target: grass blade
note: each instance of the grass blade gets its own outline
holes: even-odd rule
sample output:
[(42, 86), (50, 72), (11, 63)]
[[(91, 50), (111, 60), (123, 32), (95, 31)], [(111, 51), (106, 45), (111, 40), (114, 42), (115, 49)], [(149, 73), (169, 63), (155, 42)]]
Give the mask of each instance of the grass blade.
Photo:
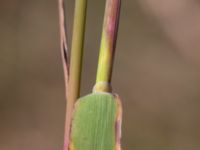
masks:
[(108, 93), (93, 93), (81, 98), (77, 101), (77, 102), (75, 106), (75, 110), (74, 112), (70, 140), (70, 150), (120, 150), (121, 148), (120, 144), (121, 130), (121, 104), (119, 100), (115, 95)]

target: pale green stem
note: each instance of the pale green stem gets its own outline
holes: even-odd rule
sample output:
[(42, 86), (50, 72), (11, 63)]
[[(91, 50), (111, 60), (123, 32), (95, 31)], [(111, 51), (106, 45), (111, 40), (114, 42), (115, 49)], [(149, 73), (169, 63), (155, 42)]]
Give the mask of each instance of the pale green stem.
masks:
[(75, 3), (75, 7), (74, 22), (73, 27), (72, 44), (70, 62), (69, 81), (69, 90), (67, 104), (67, 114), (65, 128), (65, 141), (64, 150), (68, 150), (69, 146), (69, 136), (72, 114), (75, 102), (79, 96), (80, 91), (81, 71), (82, 66), (83, 48), (84, 38), (85, 26), (86, 10), (87, 4), (87, 0), (76, 0)]
[(76, 0), (75, 5), (74, 23), (73, 28), (72, 42), (71, 55), (70, 60), (71, 58), (70, 65), (70, 76), (69, 80), (70, 94), (70, 101), (75, 101), (79, 96), (80, 88), (81, 70), (82, 66), (83, 48), (84, 38), (85, 26), (86, 8), (87, 4), (87, 0)]
[(115, 50), (117, 34), (118, 29), (119, 17), (121, 1), (119, 0), (107, 0), (106, 3), (106, 5), (104, 17), (104, 21), (102, 34), (99, 59), (97, 74), (96, 84), (94, 88), (94, 91), (110, 92), (111, 88), (110, 83), (111, 85), (111, 80), (113, 64)]

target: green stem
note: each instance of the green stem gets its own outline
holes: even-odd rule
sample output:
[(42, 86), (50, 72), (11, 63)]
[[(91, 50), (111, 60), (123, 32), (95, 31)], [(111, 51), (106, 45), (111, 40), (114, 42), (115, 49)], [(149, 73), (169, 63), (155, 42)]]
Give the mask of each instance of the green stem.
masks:
[(118, 29), (119, 17), (121, 1), (119, 0), (107, 0), (106, 3), (106, 5), (104, 17), (104, 21), (102, 34), (100, 50), (99, 61), (98, 66), (96, 83), (95, 88), (94, 90), (97, 91), (110, 92), (111, 88), (110, 86), (111, 82), (112, 71), (113, 65), (114, 56), (116, 44), (117, 34)]
[(83, 47), (84, 39), (85, 26), (86, 8), (87, 4), (87, 0), (76, 0), (75, 5), (75, 9), (74, 24), (73, 29), (72, 42), (70, 67), (70, 76), (69, 80), (70, 92), (70, 101), (74, 101), (79, 97), (80, 87), (81, 70), (82, 66)]
[(69, 134), (71, 122), (72, 114), (75, 102), (79, 96), (80, 92), (81, 71), (82, 66), (83, 48), (85, 28), (86, 9), (87, 5), (87, 0), (76, 0), (75, 3), (75, 7), (74, 22), (73, 27), (72, 44), (70, 61), (69, 88), (68, 98), (67, 107), (67, 114), (65, 128), (65, 139), (66, 137), (65, 143), (64, 150), (68, 150), (69, 140)]

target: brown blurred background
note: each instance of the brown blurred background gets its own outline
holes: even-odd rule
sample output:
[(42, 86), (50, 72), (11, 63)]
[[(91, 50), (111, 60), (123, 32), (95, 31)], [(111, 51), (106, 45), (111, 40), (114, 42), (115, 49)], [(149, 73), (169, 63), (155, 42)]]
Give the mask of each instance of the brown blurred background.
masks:
[[(200, 3), (196, 0), (170, 0), (166, 1), (154, 0), (123, 0), (119, 33), (113, 78), (113, 87), (116, 92), (120, 94), (123, 100), (124, 111), (123, 112), (123, 150), (200, 150), (200, 53)], [(59, 48), (59, 34), (57, 0), (1, 0), (0, 3), (0, 150), (61, 150), (63, 145), (63, 135), (65, 111), (64, 84), (62, 67)], [(87, 22), (84, 61), (82, 89), (82, 96), (90, 92), (95, 80), (96, 69), (105, 1), (99, 0), (89, 0)], [(71, 33), (74, 2), (73, 0), (66, 0), (68, 33), (69, 42)]]

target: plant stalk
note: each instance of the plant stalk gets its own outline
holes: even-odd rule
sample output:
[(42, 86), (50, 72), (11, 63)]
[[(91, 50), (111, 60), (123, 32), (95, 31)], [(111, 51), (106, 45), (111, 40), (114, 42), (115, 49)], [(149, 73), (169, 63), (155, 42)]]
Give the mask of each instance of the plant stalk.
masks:
[(66, 95), (70, 92), (68, 92), (69, 88), (69, 84), (68, 86), (69, 80), (69, 63), (68, 48), (66, 32), (66, 23), (65, 19), (66, 20), (65, 16), (64, 1), (62, 0), (58, 0), (59, 13), (59, 17), (60, 33), (60, 40), (61, 54), (63, 66), (64, 72), (65, 86), (66, 92), (65, 90), (66, 98), (69, 97)]
[[(64, 0), (58, 0), (59, 17), (60, 33), (60, 39), (61, 55), (63, 66), (64, 73), (65, 85), (65, 94), (67, 102), (67, 106), (71, 106), (69, 99), (69, 62), (68, 47), (67, 43), (66, 28), (66, 22), (65, 13)], [(64, 142), (64, 150), (69, 140), (68, 136), (67, 136), (69, 133), (69, 129), (70, 121), (71, 120), (67, 119), (71, 117), (71, 112), (70, 114), (71, 109), (66, 109), (66, 111), (65, 118), (66, 116), (65, 123), (66, 121), (65, 125)], [(67, 123), (68, 121), (69, 123)]]
[(112, 74), (114, 57), (116, 44), (118, 28), (120, 11), (121, 1), (122, 0), (107, 0), (106, 2), (106, 6), (105, 10), (103, 28), (101, 42), (100, 48), (100, 52), (98, 66), (97, 75), (96, 84), (94, 88), (94, 91), (109, 92), (111, 92), (111, 78)]
[(71, 52), (70, 63), (70, 68), (69, 85), (69, 89), (67, 107), (67, 114), (65, 128), (65, 139), (64, 150), (68, 150), (69, 146), (69, 139), (71, 122), (72, 114), (74, 106), (75, 101), (78, 99), (80, 92), (81, 73), (82, 67), (83, 48), (84, 44), (85, 23), (86, 14), (87, 0), (76, 0), (75, 3), (75, 10), (73, 27), (72, 42)]

